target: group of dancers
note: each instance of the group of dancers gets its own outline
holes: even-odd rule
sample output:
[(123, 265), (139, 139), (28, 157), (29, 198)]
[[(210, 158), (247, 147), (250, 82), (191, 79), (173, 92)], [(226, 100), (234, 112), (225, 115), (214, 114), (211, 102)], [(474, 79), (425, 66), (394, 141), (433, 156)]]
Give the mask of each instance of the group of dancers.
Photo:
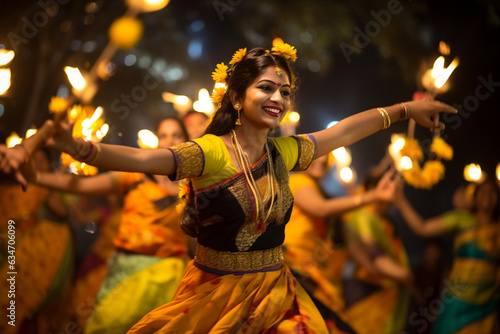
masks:
[[(29, 211), (29, 219), (14, 205), (5, 208), (3, 222), (18, 219), (25, 221), (25, 235), (19, 239), (17, 251), (19, 296), (36, 286), (40, 293), (16, 299), (18, 319), (39, 316), (34, 333), (49, 329), (59, 314), (58, 331), (84, 329), (85, 333), (400, 333), (408, 328), (410, 301), (424, 302), (416, 286), (404, 247), (387, 214), (389, 208), (396, 207), (412, 230), (418, 235), (432, 237), (455, 231), (454, 259), (444, 292), (440, 296), (440, 310), (432, 324), (433, 333), (495, 333), (498, 329), (500, 238), (498, 183), (489, 180), (477, 186), (468, 207), (425, 220), (418, 214), (404, 195), (403, 183), (393, 171), (371, 174), (360, 194), (328, 199), (318, 185), (328, 168), (328, 154), (336, 148), (350, 145), (378, 131), (388, 129), (392, 123), (412, 118), (420, 126), (445, 130), (438, 114), (457, 112), (453, 107), (435, 100), (410, 101), (364, 111), (345, 118), (333, 127), (312, 133), (283, 137), (269, 136), (270, 130), (279, 127), (297, 94), (292, 63), (296, 60), (296, 48), (282, 42), (269, 50), (258, 48), (237, 50), (228, 67), (221, 63), (212, 77), (225, 88), (215, 88), (213, 99), (219, 107), (205, 130), (188, 135), (185, 123), (173, 117), (162, 120), (157, 129), (159, 149), (143, 149), (92, 142), (72, 137), (71, 124), (63, 120), (45, 123), (51, 131), (40, 132), (12, 149), (0, 145), (0, 171), (28, 187), (29, 198), (38, 200)], [(57, 213), (56, 200), (62, 192), (89, 196), (120, 194), (123, 201), (117, 217), (109, 213), (101, 220), (113, 221), (112, 246), (108, 235), (106, 252), (92, 251), (94, 260), (77, 269), (82, 278), (78, 286), (70, 273), (72, 245), (70, 228), (61, 219), (66, 213), (60, 212), (57, 219), (48, 217)], [(41, 141), (53, 150), (70, 154), (76, 159), (110, 172), (87, 177), (52, 172), (36, 161)], [(334, 224), (343, 224), (345, 233), (345, 253), (332, 246), (330, 230)], [(352, 280), (343, 283), (339, 275), (347, 253), (357, 264)], [(83, 290), (94, 297), (91, 301), (75, 288), (88, 286), (91, 276), (99, 283), (98, 291)], [(35, 258), (48, 281), (40, 282), (33, 273)], [(20, 329), (1, 323), (3, 333), (15, 333)], [(22, 198), (20, 187), (12, 186), (13, 198)], [(49, 312), (45, 305), (58, 302), (58, 312)], [(42, 218), (38, 209), (42, 205), (48, 207), (46, 216)], [(341, 217), (341, 223), (328, 220), (332, 216)], [(8, 271), (4, 262), (1, 275)]]

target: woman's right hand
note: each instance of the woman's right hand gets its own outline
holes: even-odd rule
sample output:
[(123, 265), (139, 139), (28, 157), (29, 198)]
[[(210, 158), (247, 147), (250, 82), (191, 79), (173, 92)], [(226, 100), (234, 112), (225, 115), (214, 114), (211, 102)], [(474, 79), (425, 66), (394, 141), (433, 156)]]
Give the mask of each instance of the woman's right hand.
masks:
[(409, 108), (409, 113), (411, 118), (415, 120), (416, 123), (424, 127), (430, 128), (431, 130), (437, 128), (441, 130), (445, 130), (445, 124), (439, 121), (439, 113), (444, 112), (455, 114), (458, 112), (455, 108), (449, 105), (442, 102), (430, 99), (421, 99), (423, 100), (418, 100), (407, 102), (406, 103)]

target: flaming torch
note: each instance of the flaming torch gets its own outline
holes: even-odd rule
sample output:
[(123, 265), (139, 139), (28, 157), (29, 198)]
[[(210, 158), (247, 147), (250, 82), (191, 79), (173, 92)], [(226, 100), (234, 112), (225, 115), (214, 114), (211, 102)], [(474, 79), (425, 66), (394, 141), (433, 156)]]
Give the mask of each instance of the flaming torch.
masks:
[[(415, 120), (409, 119), (408, 128), (406, 138), (403, 134), (393, 135), (391, 144), (389, 147), (388, 153), (392, 158), (397, 170), (402, 174), (407, 183), (416, 188), (429, 189), (442, 179), (444, 178), (445, 167), (440, 160), (451, 160), (453, 156), (453, 149), (440, 136), (439, 129), (434, 129), (434, 134), (432, 143), (429, 148), (432, 155), (430, 160), (425, 161), (423, 151), (415, 137)], [(442, 94), (449, 90), (448, 79), (460, 62), (457, 57), (445, 68), (445, 56), (439, 56), (435, 61), (431, 69), (426, 70), (422, 78), (422, 84), (426, 92), (416, 92), (413, 97), (414, 100), (425, 99), (434, 99), (438, 94)], [(443, 55), (449, 55), (449, 47), (441, 41), (440, 46), (440, 50)]]

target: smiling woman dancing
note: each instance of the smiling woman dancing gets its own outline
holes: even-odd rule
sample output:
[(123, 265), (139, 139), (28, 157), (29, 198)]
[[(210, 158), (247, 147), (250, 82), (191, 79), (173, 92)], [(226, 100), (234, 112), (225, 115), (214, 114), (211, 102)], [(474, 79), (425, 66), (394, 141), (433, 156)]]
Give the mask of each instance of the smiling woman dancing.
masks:
[[(325, 323), (313, 303), (282, 261), (281, 245), (284, 239), (284, 228), (290, 216), (293, 200), (288, 181), (289, 170), (305, 170), (313, 160), (341, 146), (347, 146), (388, 126), (393, 122), (411, 117), (421, 126), (445, 128), (437, 119), (440, 112), (457, 113), (453, 107), (436, 101), (416, 101), (370, 110), (348, 117), (329, 129), (306, 135), (276, 138), (268, 138), (268, 130), (278, 126), (291, 105), (291, 97), (294, 92), (294, 78), (289, 62), (296, 60), (295, 49), (284, 42), (270, 51), (260, 48), (239, 50), (232, 59), (230, 70), (221, 63), (213, 78), (228, 85), (217, 91), (220, 106), (203, 137), (168, 149), (146, 150), (120, 146), (92, 143), (72, 138), (66, 126), (61, 123), (59, 133), (53, 137), (53, 147), (62, 151), (66, 151), (92, 165), (107, 169), (169, 175), (174, 180), (190, 178), (183, 223), (184, 231), (198, 238), (196, 257), (188, 266), (173, 301), (151, 312), (131, 329), (129, 333), (168, 333), (274, 332), (328, 333)], [(0, 149), (4, 162), (0, 162), (0, 167), (5, 173), (24, 162), (25, 150), (19, 147), (7, 153), (5, 148)]]

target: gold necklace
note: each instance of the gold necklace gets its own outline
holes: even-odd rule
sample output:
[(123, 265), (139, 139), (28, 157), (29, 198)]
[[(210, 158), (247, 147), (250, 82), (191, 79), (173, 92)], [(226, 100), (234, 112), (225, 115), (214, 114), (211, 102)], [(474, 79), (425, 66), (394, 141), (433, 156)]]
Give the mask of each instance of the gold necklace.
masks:
[(269, 217), (274, 204), (275, 193), (273, 175), (274, 177), (274, 171), (272, 159), (270, 155), (268, 144), (266, 139), (265, 147), (268, 158), (268, 174), (267, 172), (268, 185), (263, 201), (252, 173), (251, 170), (251, 165), (247, 154), (243, 150), (237, 138), (235, 131), (231, 129), (231, 142), (239, 165), (244, 174), (248, 184), (255, 199), (256, 214), (255, 216), (257, 221), (260, 220), (261, 213), (261, 209), (264, 209), (263, 204), (268, 197), (267, 195), (269, 189), (271, 193), (271, 201), (269, 209), (265, 217), (261, 222), (265, 223)]

